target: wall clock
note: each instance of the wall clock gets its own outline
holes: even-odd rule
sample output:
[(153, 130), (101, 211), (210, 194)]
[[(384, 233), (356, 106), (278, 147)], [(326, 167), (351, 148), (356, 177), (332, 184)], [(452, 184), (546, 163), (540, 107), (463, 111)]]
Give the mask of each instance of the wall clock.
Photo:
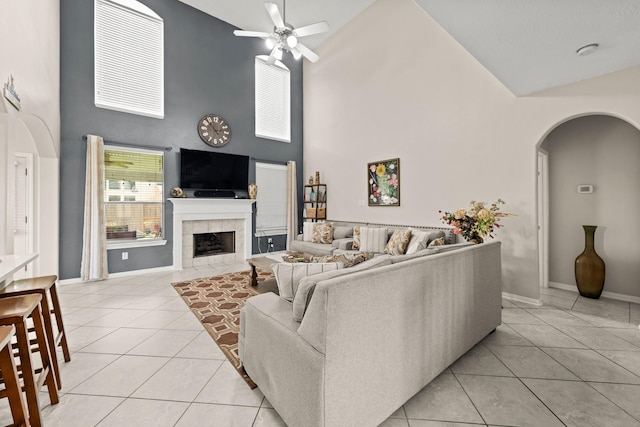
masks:
[(198, 132), (201, 139), (208, 145), (214, 147), (221, 147), (227, 144), (231, 138), (231, 129), (227, 121), (218, 115), (212, 114), (208, 114), (201, 118), (198, 123)]

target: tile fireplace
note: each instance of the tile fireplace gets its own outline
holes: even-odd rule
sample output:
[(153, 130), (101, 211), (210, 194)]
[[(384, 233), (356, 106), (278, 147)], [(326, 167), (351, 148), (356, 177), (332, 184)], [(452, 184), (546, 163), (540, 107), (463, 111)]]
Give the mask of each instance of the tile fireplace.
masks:
[[(200, 265), (237, 262), (242, 261), (251, 256), (252, 205), (255, 200), (238, 199), (178, 198), (167, 199), (173, 204), (173, 269), (180, 269)], [(224, 238), (228, 245), (232, 244), (234, 250), (230, 251), (225, 250), (194, 256), (194, 235), (203, 234), (212, 234), (219, 235), (223, 233), (228, 234)]]

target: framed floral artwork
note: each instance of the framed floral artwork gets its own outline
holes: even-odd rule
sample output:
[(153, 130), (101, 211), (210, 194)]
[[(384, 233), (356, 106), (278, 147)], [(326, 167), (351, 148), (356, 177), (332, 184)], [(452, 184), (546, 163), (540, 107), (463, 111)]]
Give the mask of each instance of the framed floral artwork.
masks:
[(368, 193), (368, 206), (400, 206), (400, 171), (399, 158), (368, 163), (367, 171)]

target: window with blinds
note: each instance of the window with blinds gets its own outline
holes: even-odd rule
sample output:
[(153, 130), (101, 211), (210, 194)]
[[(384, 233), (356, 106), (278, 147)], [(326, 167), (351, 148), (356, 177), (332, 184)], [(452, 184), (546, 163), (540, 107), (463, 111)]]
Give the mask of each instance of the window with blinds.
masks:
[(95, 103), (96, 107), (158, 118), (164, 118), (164, 57), (163, 20), (149, 8), (134, 0), (95, 0), (94, 32), (95, 54)]
[(256, 163), (256, 184), (258, 188), (256, 203), (256, 234), (259, 236), (287, 234), (286, 218), (287, 200), (287, 166), (267, 163)]
[(105, 181), (104, 198), (107, 228), (107, 239), (110, 241), (162, 239), (164, 202), (163, 194), (163, 152), (115, 147), (105, 147), (104, 156), (104, 169)]
[(286, 142), (291, 142), (290, 86), (290, 70), (278, 60), (273, 66), (266, 63), (267, 56), (262, 55), (255, 58), (255, 130), (256, 136)]

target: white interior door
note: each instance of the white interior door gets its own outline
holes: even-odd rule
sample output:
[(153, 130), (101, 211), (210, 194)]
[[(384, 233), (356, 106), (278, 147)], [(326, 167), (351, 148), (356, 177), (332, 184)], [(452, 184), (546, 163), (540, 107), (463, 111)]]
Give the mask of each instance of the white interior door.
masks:
[[(13, 225), (14, 254), (33, 253), (33, 156), (29, 153), (16, 153), (14, 159), (14, 202)], [(30, 262), (23, 270), (14, 273), (14, 279), (18, 279), (32, 276), (32, 266)]]

